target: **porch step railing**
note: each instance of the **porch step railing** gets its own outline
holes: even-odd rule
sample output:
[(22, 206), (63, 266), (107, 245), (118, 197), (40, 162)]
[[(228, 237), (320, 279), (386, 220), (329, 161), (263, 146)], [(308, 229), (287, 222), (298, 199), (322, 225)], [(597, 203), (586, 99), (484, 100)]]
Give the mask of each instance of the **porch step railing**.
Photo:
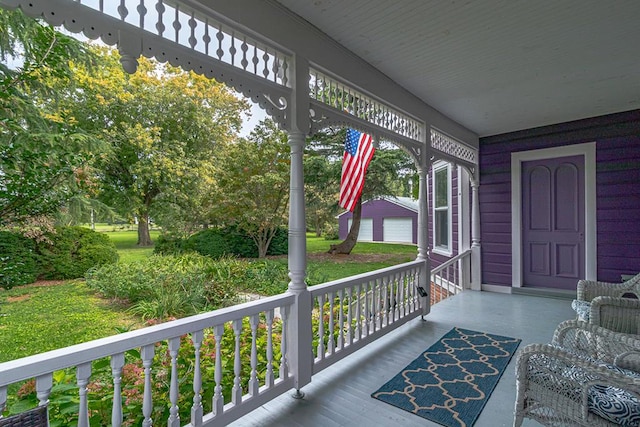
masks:
[(464, 289), (469, 287), (469, 282), (470, 278), (468, 274), (471, 257), (471, 250), (469, 249), (448, 260), (448, 261), (431, 270), (431, 305), (441, 301), (451, 296), (459, 293)]

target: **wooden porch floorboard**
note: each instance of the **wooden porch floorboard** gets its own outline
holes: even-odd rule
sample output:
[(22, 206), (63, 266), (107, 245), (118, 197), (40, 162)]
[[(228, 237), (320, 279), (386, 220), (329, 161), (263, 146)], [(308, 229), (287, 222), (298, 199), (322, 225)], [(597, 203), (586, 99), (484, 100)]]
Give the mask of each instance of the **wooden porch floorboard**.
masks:
[[(281, 396), (233, 423), (233, 427), (256, 426), (321, 426), (347, 426), (362, 427), (385, 426), (435, 426), (439, 425), (370, 397), (371, 394), (454, 326), (520, 338), (523, 346), (529, 343), (550, 341), (556, 325), (562, 321), (576, 317), (570, 307), (570, 300), (535, 296), (466, 291), (434, 305), (425, 322), (415, 319), (359, 351), (314, 376), (311, 384), (304, 387), (305, 397), (299, 400), (293, 399), (290, 392)], [(476, 427), (512, 426), (513, 421), (513, 411), (515, 399), (515, 359), (512, 360), (476, 423)], [(539, 425), (527, 420), (525, 426)]]

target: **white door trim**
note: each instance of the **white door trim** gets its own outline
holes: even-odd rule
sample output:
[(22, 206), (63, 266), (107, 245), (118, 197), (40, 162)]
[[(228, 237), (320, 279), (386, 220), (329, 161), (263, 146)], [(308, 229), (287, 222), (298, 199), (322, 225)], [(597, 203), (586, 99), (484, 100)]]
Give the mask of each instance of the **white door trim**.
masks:
[(522, 202), (521, 173), (522, 163), (528, 161), (539, 160), (578, 155), (584, 156), (585, 192), (585, 279), (596, 280), (597, 276), (597, 244), (596, 221), (596, 142), (581, 144), (511, 153), (511, 206), (512, 228), (512, 287), (522, 287)]

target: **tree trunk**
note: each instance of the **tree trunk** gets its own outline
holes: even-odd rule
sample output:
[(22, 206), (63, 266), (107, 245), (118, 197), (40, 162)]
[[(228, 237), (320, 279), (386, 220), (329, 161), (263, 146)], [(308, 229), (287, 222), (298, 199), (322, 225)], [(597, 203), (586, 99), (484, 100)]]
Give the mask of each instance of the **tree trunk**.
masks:
[(145, 247), (154, 245), (153, 244), (150, 237), (149, 226), (149, 218), (148, 213), (140, 213), (138, 217), (139, 218), (138, 225), (138, 240), (137, 245)]
[(349, 254), (356, 245), (360, 227), (361, 221), (361, 217), (362, 205), (361, 198), (359, 198), (354, 208), (351, 228), (349, 232), (344, 241), (337, 245), (331, 245), (328, 253), (335, 255), (336, 254)]

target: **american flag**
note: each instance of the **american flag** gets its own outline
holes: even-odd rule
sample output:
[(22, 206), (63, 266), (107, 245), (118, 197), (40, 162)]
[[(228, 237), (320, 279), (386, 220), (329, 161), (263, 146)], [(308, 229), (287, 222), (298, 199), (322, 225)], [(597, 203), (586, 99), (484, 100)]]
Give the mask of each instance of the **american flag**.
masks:
[(367, 168), (374, 154), (375, 149), (373, 146), (371, 136), (348, 128), (345, 143), (345, 150), (343, 159), (339, 205), (349, 211), (353, 211), (356, 203), (360, 197), (364, 184), (365, 176)]

